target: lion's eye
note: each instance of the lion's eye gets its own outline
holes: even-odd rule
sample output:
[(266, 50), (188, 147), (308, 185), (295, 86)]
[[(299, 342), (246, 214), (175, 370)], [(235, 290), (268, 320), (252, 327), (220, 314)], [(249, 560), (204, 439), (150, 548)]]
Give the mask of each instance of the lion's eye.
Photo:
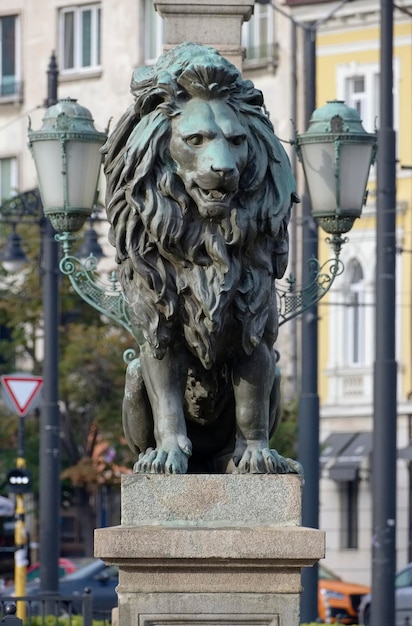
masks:
[(238, 135), (230, 138), (230, 141), (233, 145), (238, 146), (242, 145), (246, 139), (246, 136), (244, 135)]
[(193, 135), (187, 138), (186, 139), (186, 143), (190, 146), (200, 146), (203, 144), (204, 138), (202, 135), (196, 134), (198, 135)]

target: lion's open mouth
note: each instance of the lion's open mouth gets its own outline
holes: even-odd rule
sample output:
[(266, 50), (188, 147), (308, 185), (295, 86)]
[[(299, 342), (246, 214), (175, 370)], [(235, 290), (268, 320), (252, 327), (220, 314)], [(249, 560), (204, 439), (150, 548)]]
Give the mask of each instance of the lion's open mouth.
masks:
[(204, 199), (211, 202), (218, 201), (220, 202), (225, 200), (227, 195), (227, 192), (217, 189), (208, 190), (200, 188), (198, 188), (198, 191), (201, 196)]
[(195, 202), (200, 215), (205, 218), (212, 219), (220, 219), (224, 217), (229, 213), (232, 200), (235, 192), (227, 189), (218, 188), (216, 189), (208, 189), (194, 185), (189, 192)]

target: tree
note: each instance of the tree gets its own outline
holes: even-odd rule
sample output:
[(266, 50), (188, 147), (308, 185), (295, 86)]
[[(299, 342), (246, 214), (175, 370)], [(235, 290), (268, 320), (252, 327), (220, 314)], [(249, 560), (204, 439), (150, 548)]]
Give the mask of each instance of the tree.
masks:
[[(80, 518), (84, 525), (83, 534), (88, 554), (92, 554), (92, 539), (95, 522), (95, 493), (101, 483), (119, 484), (119, 474), (132, 466), (132, 459), (122, 433), (121, 414), (125, 367), (122, 355), (124, 350), (134, 346), (134, 340), (125, 330), (111, 322), (83, 301), (73, 290), (68, 280), (61, 275), (60, 286), (60, 305), (61, 309), (59, 371), (59, 403), (61, 419), (61, 441), (63, 476), (72, 482), (76, 506), (83, 506)], [(27, 246), (26, 253), (31, 260), (30, 265), (16, 276), (8, 276), (0, 269), (0, 329), (0, 374), (24, 370), (36, 375), (42, 375), (43, 318), (41, 280), (42, 276), (41, 256), (38, 227), (26, 225), (22, 239)], [(0, 485), (16, 454), (17, 419), (11, 414), (5, 421), (0, 436)], [(27, 420), (26, 456), (33, 458), (34, 489), (38, 489), (37, 467), (38, 463), (38, 425), (36, 418)]]
[(96, 492), (102, 484), (119, 485), (121, 474), (130, 470), (133, 460), (123, 436), (121, 414), (125, 369), (122, 353), (131, 346), (132, 338), (123, 330), (110, 324), (78, 324), (70, 323), (62, 329), (60, 372), (60, 384), (61, 428), (63, 457), (67, 464), (62, 476), (70, 480), (74, 488), (75, 506), (81, 509), (87, 553), (93, 554), (92, 540), (96, 517)]

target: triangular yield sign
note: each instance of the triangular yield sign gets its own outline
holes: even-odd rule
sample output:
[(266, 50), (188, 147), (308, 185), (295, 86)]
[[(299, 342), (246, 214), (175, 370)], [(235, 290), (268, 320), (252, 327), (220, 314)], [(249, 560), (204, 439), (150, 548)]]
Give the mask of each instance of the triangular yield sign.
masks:
[(39, 377), (20, 375), (5, 375), (0, 377), (3, 386), (16, 409), (19, 415), (24, 416), (28, 411), (40, 390), (43, 384), (43, 378)]

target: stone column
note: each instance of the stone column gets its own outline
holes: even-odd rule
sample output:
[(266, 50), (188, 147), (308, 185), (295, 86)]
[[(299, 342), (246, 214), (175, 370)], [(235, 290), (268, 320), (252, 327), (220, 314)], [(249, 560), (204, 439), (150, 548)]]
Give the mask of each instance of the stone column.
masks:
[(310, 566), (324, 555), (324, 532), (300, 527), (301, 509), (301, 479), (295, 475), (195, 475), (177, 476), (134, 475), (124, 477), (122, 488), (122, 521), (120, 526), (95, 530), (95, 554), (106, 562), (119, 565), (119, 626), (211, 626), (224, 624), (228, 626), (299, 626), (300, 579), (301, 567)]
[(252, 15), (254, 2), (250, 0), (213, 0), (209, 2), (202, 0), (153, 0), (156, 9), (164, 19), (165, 33), (165, 50), (184, 42), (192, 42), (214, 47), (241, 71), (244, 54), (244, 50), (241, 45), (241, 27), (244, 21), (248, 21)]

